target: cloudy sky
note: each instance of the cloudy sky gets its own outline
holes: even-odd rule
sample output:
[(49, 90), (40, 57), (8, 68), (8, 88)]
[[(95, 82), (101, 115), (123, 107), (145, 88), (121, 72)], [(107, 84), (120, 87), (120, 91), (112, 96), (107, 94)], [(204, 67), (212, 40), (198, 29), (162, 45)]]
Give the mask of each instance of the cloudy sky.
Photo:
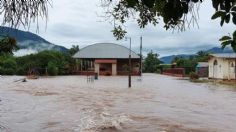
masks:
[[(45, 29), (45, 21), (40, 22), (40, 30), (38, 34), (49, 41), (58, 45), (61, 45), (69, 48), (73, 45), (77, 44), (81, 47), (95, 43), (102, 42), (111, 42), (118, 43), (123, 45), (128, 46), (128, 42), (123, 40), (121, 41), (116, 41), (112, 35), (111, 31), (114, 26), (109, 23), (104, 21), (104, 18), (100, 16), (103, 15), (103, 10), (100, 6), (100, 0), (53, 0), (53, 7), (49, 11), (49, 18), (46, 30)], [(152, 50), (158, 53), (162, 56), (176, 54), (183, 54), (194, 53), (198, 51), (210, 48), (216, 46), (220, 46), (218, 40), (221, 36), (226, 35), (233, 32), (235, 26), (230, 24), (226, 25), (222, 28), (219, 24), (219, 20), (211, 21), (210, 19), (214, 11), (209, 0), (205, 0), (200, 8), (199, 15), (200, 17), (198, 21), (199, 27), (193, 27), (184, 32), (177, 32), (167, 31), (163, 28), (163, 24), (160, 24), (155, 27), (150, 25), (144, 29), (140, 29), (135, 22), (131, 20), (126, 24), (128, 33), (127, 36), (132, 37), (132, 49), (137, 50), (140, 44), (139, 39), (140, 36), (143, 36), (143, 46), (146, 52)], [(32, 26), (30, 30), (35, 33), (35, 30)]]

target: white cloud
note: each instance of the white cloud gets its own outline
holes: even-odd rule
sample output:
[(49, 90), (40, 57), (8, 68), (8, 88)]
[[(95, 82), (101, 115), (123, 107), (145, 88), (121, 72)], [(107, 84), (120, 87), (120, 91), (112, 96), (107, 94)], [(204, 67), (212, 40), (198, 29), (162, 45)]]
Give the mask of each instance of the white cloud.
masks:
[(39, 52), (33, 49), (21, 49), (19, 50), (15, 52), (14, 51), (14, 56), (22, 56), (32, 54)]

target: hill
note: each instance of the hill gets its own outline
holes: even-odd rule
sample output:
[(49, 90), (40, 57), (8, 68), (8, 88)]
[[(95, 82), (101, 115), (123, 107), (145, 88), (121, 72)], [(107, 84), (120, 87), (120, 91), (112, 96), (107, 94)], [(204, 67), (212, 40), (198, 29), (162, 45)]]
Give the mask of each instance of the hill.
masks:
[[(165, 64), (170, 64), (172, 60), (176, 57), (189, 58), (191, 56), (193, 56), (197, 54), (182, 54), (178, 55), (174, 55), (166, 56), (159, 59)], [(207, 52), (211, 54), (216, 53), (233, 53), (233, 50), (231, 48), (227, 47), (223, 50), (223, 49), (218, 47), (214, 47), (208, 50), (205, 50), (205, 52)]]
[(214, 47), (208, 50), (206, 50), (206, 52), (211, 53), (233, 53), (233, 52), (232, 48), (227, 47), (224, 49), (218, 47)]
[(159, 59), (165, 64), (171, 64), (172, 60), (177, 57), (180, 58), (189, 58), (189, 57), (194, 55), (186, 54), (182, 54), (178, 55), (174, 55), (166, 56)]
[(28, 51), (26, 50), (34, 51), (38, 52), (36, 51), (50, 50), (54, 50), (63, 52), (67, 52), (68, 50), (68, 49), (62, 46), (56, 45), (35, 34), (33, 33), (20, 30), (7, 27), (0, 26), (0, 35), (4, 36), (8, 35), (13, 37), (16, 38), (18, 46), (19, 46), (21, 52), (22, 51)]

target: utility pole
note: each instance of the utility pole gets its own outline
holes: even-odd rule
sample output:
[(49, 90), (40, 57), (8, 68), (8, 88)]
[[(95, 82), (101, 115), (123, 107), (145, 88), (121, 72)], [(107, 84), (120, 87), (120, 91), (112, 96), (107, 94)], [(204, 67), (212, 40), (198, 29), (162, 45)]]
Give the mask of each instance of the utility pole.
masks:
[(131, 37), (125, 37), (126, 42), (129, 38), (129, 44), (130, 42), (129, 47), (129, 69), (128, 82), (128, 87), (131, 88), (131, 72), (132, 68), (131, 63)]
[(140, 38), (140, 76), (142, 76), (142, 35)]
[(236, 52), (235, 55), (235, 62), (234, 67), (235, 79), (235, 88), (236, 86)]
[(129, 56), (129, 75), (128, 82), (129, 80), (128, 85), (130, 89), (131, 87), (131, 72), (132, 68), (131, 63), (131, 37), (128, 39), (130, 39), (130, 43)]

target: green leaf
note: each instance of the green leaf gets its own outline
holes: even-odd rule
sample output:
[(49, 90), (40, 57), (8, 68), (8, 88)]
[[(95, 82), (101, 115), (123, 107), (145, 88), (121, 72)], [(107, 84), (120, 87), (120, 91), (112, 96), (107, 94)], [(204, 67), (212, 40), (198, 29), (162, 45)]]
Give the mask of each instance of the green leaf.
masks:
[(231, 8), (231, 12), (232, 11), (236, 12), (236, 6), (235, 6)]
[(236, 42), (236, 29), (233, 34), (233, 41)]
[(221, 17), (221, 20), (220, 25), (223, 26), (225, 18), (226, 17)]
[(232, 39), (230, 36), (224, 36), (218, 41), (226, 41)]
[(225, 41), (221, 43), (222, 47), (223, 50), (227, 45), (229, 45), (234, 41), (230, 40), (226, 40), (228, 41)]
[(213, 20), (219, 17), (225, 17), (226, 13), (227, 12), (221, 11), (217, 11), (212, 17), (211, 19)]
[(230, 22), (230, 14), (227, 14), (225, 17), (225, 22), (228, 23)]
[(235, 25), (236, 25), (236, 13), (232, 13), (233, 17), (232, 20)]
[(138, 2), (137, 0), (126, 0), (128, 5), (126, 6), (130, 7), (134, 7)]
[(232, 41), (231, 46), (234, 51), (235, 53), (236, 51), (236, 43), (234, 41), (233, 43)]

